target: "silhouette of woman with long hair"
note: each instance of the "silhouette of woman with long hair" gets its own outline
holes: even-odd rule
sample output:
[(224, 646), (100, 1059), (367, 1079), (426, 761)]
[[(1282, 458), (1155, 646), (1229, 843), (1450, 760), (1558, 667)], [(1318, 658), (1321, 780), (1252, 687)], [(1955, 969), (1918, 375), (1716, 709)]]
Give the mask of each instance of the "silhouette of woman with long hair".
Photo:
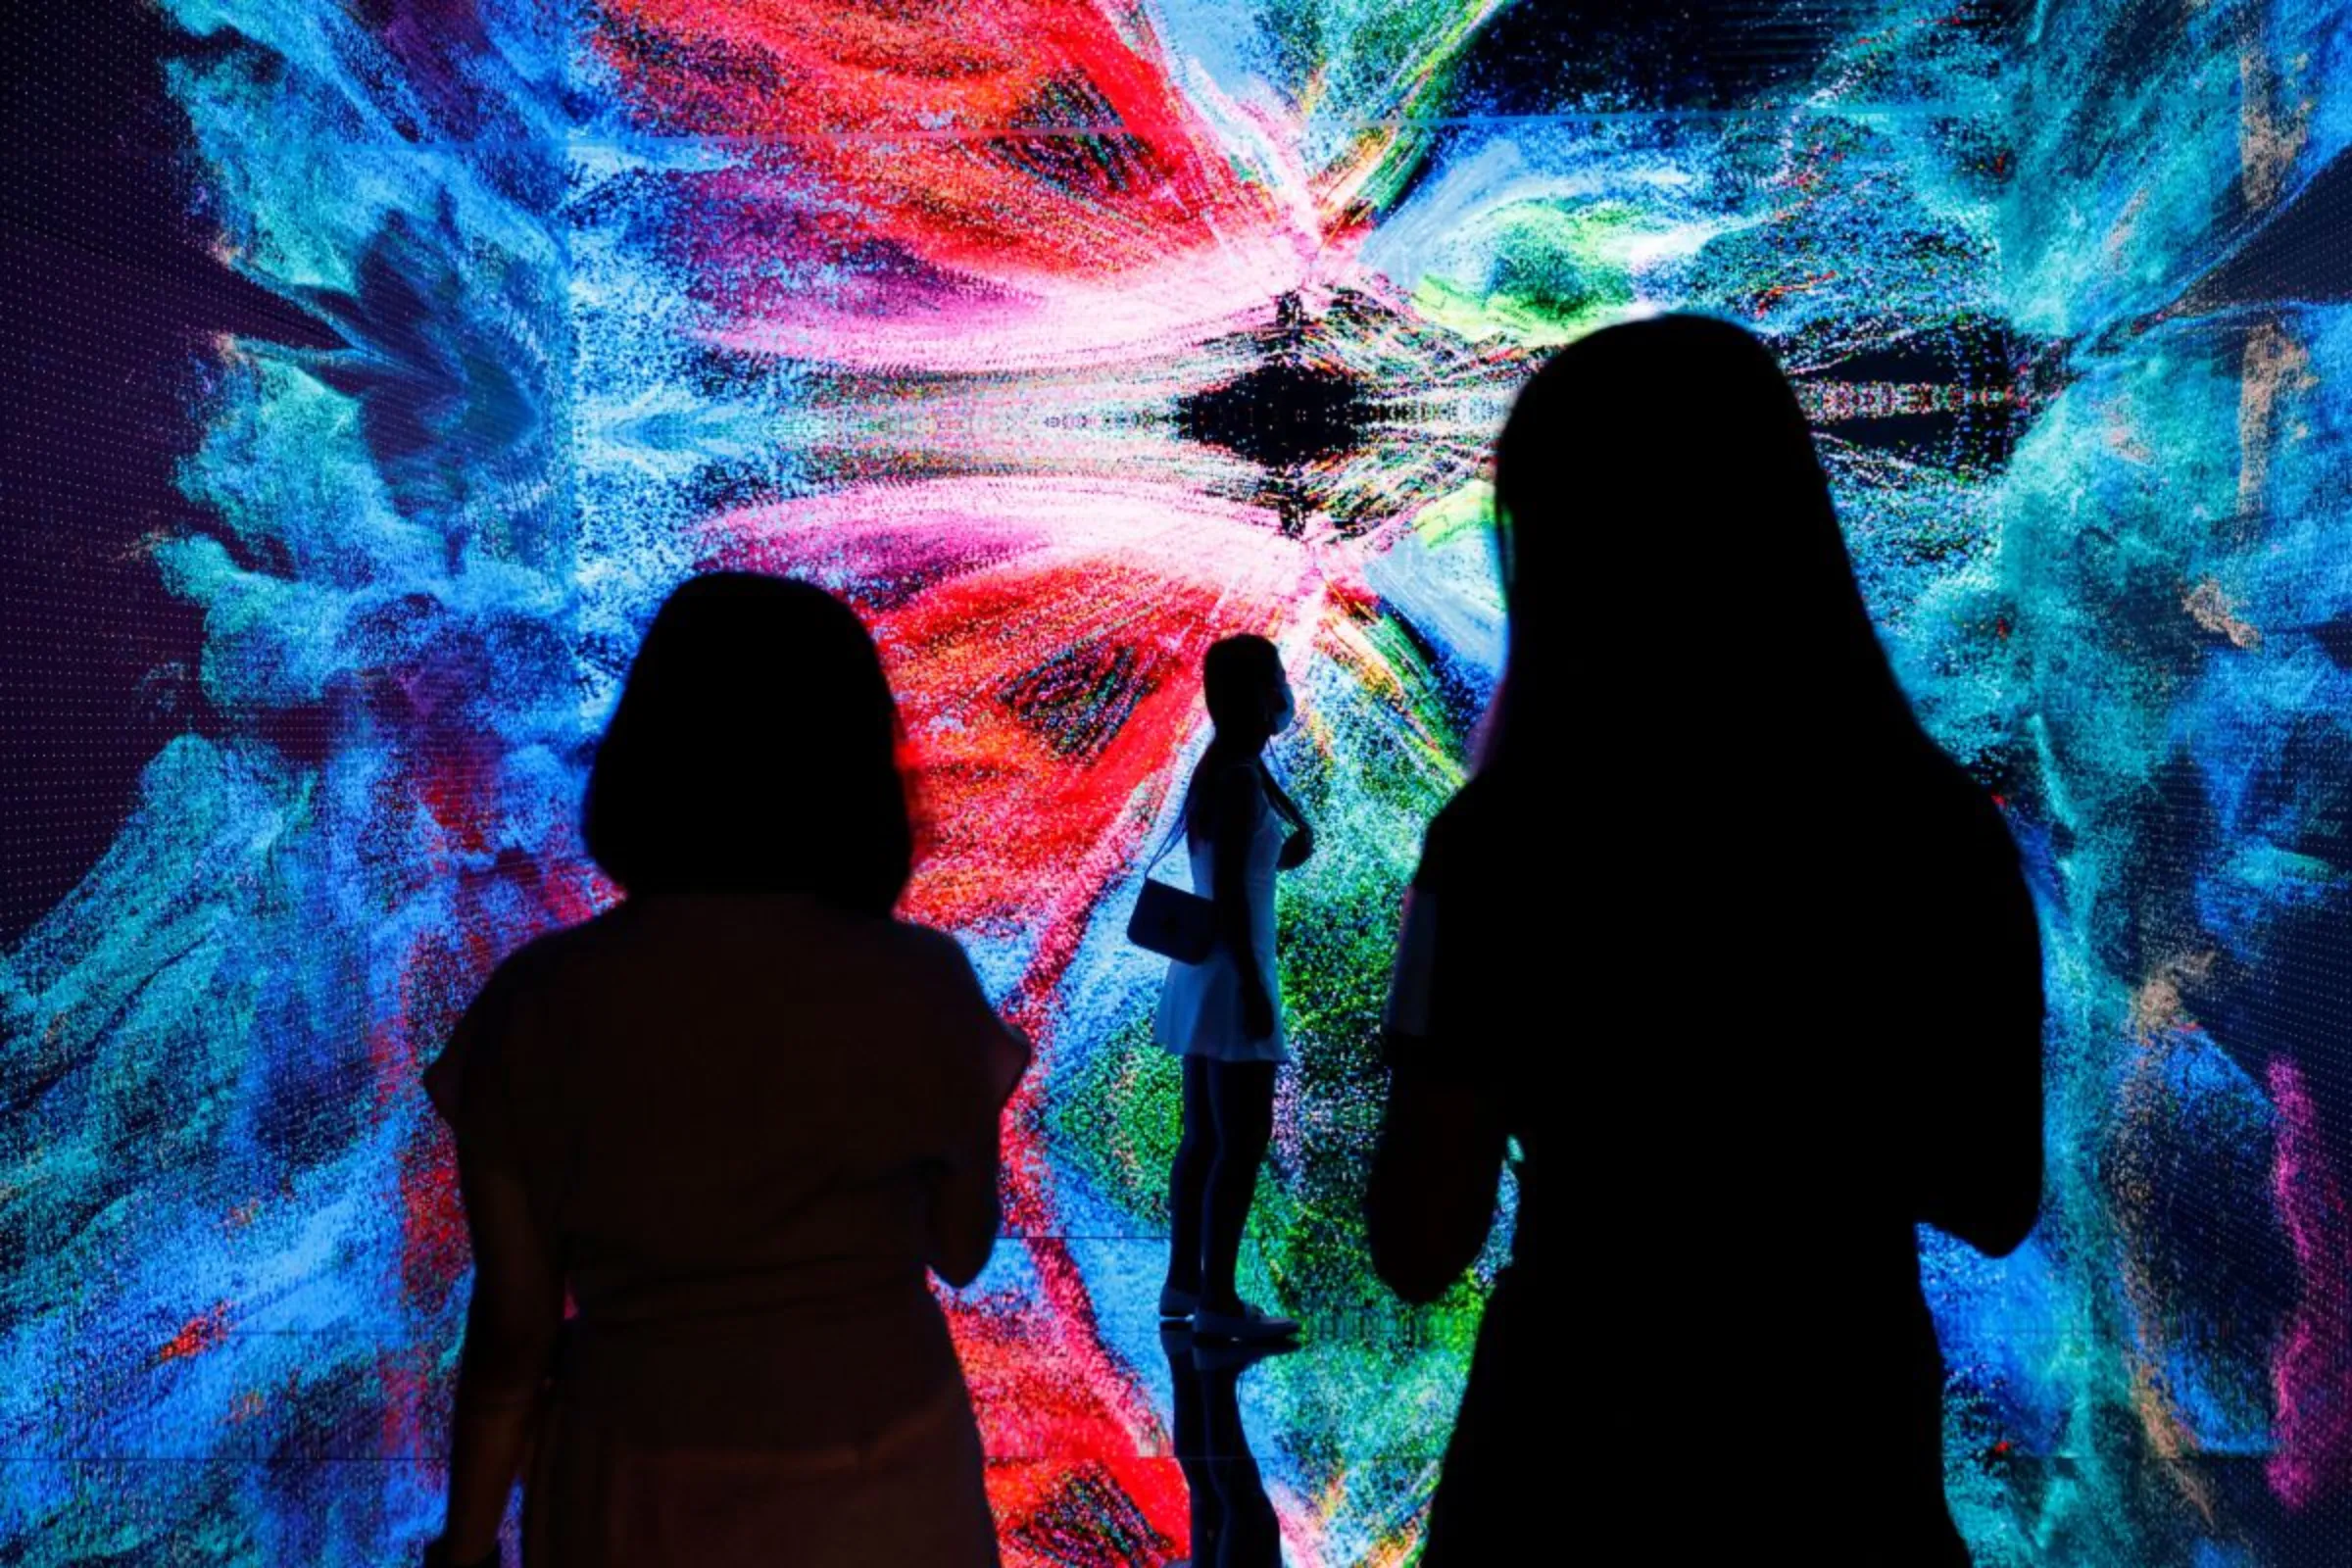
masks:
[[(1640, 1540), (1681, 1562), (1749, 1560), (1769, 1542), (1813, 1564), (1961, 1568), (1969, 1559), (1942, 1498), (1939, 1352), (1921, 1293), (1915, 1227), (1924, 1221), (1997, 1256), (2019, 1247), (2035, 1220), (2041, 1178), (2041, 970), (2034, 909), (1995, 807), (1917, 725), (1866, 615), (1798, 403), (1763, 345), (1724, 321), (1670, 317), (1603, 330), (1556, 354), (1519, 397), (1498, 443), (1494, 483), (1510, 648), (1476, 776), (1432, 823), (1410, 897), (1390, 1019), (1391, 1084), (1368, 1200), (1374, 1264), (1399, 1295), (1425, 1302), (1449, 1290), (1485, 1246), (1506, 1161), (1518, 1182), (1513, 1258), (1494, 1282), (1428, 1526), (1429, 1568), (1502, 1561), (1553, 1506), (1544, 1483), (1564, 1465)], [(1563, 1222), (1580, 1258), (1573, 1305), (1549, 1271)]]
[(1217, 946), (1201, 963), (1171, 962), (1158, 1004), (1154, 1032), (1161, 1046), (1183, 1057), (1182, 1136), (1171, 1171), (1171, 1254), (1159, 1308), (1163, 1318), (1190, 1317), (1202, 1339), (1275, 1340), (1298, 1332), (1298, 1324), (1242, 1301), (1236, 1280), (1241, 1241), (1271, 1134), (1277, 1064), (1287, 1058), (1275, 947), (1274, 889), (1276, 872), (1301, 863), (1312, 853), (1312, 833), (1263, 762), (1264, 746), (1293, 721), (1295, 705), (1277, 648), (1263, 637), (1241, 635), (1219, 640), (1203, 658), (1203, 686), (1214, 734), (1188, 783), (1184, 813), (1194, 888), (1213, 903)]
[(984, 1266), (998, 1231), (999, 1113), (1027, 1063), (1027, 1046), (998, 1021), (959, 947), (949, 937), (892, 919), (913, 855), (893, 701), (871, 639), (846, 606), (806, 584), (723, 572), (687, 582), (661, 609), (637, 657), (592, 770), (583, 824), (588, 851), (627, 897), (595, 920), (534, 941), (500, 965), (426, 1077), (431, 1098), (452, 1126), (476, 1272), (456, 1395), (447, 1525), (428, 1561), (495, 1561), (501, 1515), (524, 1467), (524, 1560), (534, 1568), (997, 1562), (976, 1426), (958, 1362), (925, 1271), (961, 1286)]

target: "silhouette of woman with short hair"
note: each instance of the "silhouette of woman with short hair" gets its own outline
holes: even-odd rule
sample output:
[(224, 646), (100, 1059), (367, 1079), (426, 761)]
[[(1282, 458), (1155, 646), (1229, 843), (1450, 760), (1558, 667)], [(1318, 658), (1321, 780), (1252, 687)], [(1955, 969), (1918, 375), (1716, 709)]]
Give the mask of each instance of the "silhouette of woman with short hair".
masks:
[(998, 1231), (999, 1112), (1027, 1063), (1027, 1047), (999, 1022), (956, 942), (891, 918), (913, 858), (893, 701), (871, 639), (846, 606), (804, 583), (723, 572), (683, 585), (656, 615), (596, 758), (584, 815), (587, 847), (627, 897), (595, 920), (534, 941), (499, 965), (426, 1080), (453, 1130), (476, 1273), (457, 1390), (447, 1530), (428, 1557), (460, 1563), (490, 1557), (513, 1482), (524, 1465), (524, 1559), (535, 1568), (916, 1562), (982, 1567), (998, 1561), (976, 1426), (956, 1353), (925, 1271), (961, 1286), (984, 1266)]
[[(2019, 1247), (2035, 1220), (2041, 1178), (2041, 968), (2034, 909), (1995, 807), (1915, 723), (1866, 614), (1796, 398), (1762, 344), (1728, 322), (1669, 317), (1609, 328), (1560, 351), (1523, 390), (1498, 443), (1494, 485), (1510, 647), (1476, 776), (1432, 823), (1409, 901), (1390, 1021), (1391, 1085), (1368, 1202), (1375, 1267), (1406, 1298), (1425, 1302), (1450, 1290), (1486, 1244), (1506, 1160), (1518, 1179), (1514, 1255), (1494, 1286), (1428, 1526), (1428, 1568), (1505, 1561), (1556, 1513), (1560, 1474), (1611, 1515), (1610, 1529), (1676, 1562), (1740, 1561), (1775, 1544), (1808, 1564), (1961, 1568), (1969, 1559), (1942, 1498), (1941, 1360), (1921, 1292), (1915, 1226), (1931, 1223), (1996, 1256)], [(1563, 1242), (1578, 1251), (1574, 1298), (1551, 1271)]]
[(1215, 732), (1188, 783), (1184, 814), (1194, 889), (1213, 903), (1217, 945), (1201, 963), (1170, 962), (1155, 1017), (1155, 1036), (1164, 1049), (1183, 1056), (1182, 1135), (1171, 1172), (1171, 1253), (1159, 1310), (1165, 1318), (1191, 1317), (1200, 1337), (1236, 1340), (1280, 1339), (1299, 1326), (1243, 1301), (1236, 1281), (1240, 1245), (1271, 1133), (1277, 1064), (1286, 1058), (1274, 927), (1275, 873), (1301, 863), (1312, 853), (1312, 831), (1264, 766), (1266, 742), (1291, 724), (1296, 707), (1277, 648), (1263, 637), (1244, 635), (1223, 638), (1208, 650), (1203, 662), (1204, 696)]

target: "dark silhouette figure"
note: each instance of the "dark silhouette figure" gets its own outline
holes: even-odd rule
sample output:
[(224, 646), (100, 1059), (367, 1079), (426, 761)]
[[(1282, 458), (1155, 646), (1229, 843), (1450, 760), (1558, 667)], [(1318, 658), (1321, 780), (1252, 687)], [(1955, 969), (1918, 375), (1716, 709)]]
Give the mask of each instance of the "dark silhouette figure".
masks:
[(1270, 1342), (1244, 1344), (1198, 1341), (1192, 1326), (1180, 1320), (1163, 1322), (1159, 1334), (1172, 1384), (1172, 1440), (1191, 1501), (1190, 1556), (1171, 1568), (1282, 1568), (1279, 1518), (1266, 1492), (1241, 1417), (1237, 1384), (1248, 1367), (1266, 1355), (1287, 1352), (1297, 1346)]
[(688, 582), (661, 610), (636, 660), (592, 771), (585, 815), (586, 846), (627, 897), (595, 920), (533, 942), (499, 966), (426, 1079), (453, 1131), (476, 1272), (457, 1390), (444, 1562), (495, 1557), (497, 1529), (518, 1470), (524, 1477), (524, 1560), (535, 1568), (735, 1564), (877, 1562), (987, 1565), (998, 1561), (975, 1418), (926, 1269), (958, 1286), (981, 1270), (998, 1233), (999, 1112), (1027, 1062), (1027, 1047), (998, 1021), (956, 942), (891, 917), (912, 860), (894, 705), (871, 640), (849, 609), (808, 584), (722, 573)]
[(1212, 645), (1204, 659), (1203, 683), (1214, 735), (1189, 781), (1184, 811), (1194, 888), (1213, 902), (1218, 941), (1209, 958), (1199, 964), (1171, 962), (1158, 1005), (1154, 1031), (1162, 1047), (1183, 1056), (1183, 1133), (1171, 1173), (1171, 1256), (1159, 1306), (1162, 1317), (1190, 1317), (1202, 1337), (1262, 1340), (1296, 1333), (1298, 1325), (1243, 1302), (1235, 1281), (1239, 1251), (1261, 1162), (1270, 1140), (1277, 1064), (1286, 1058), (1275, 947), (1274, 887), (1276, 872), (1302, 863), (1312, 851), (1312, 831), (1264, 766), (1262, 749), (1293, 720), (1295, 706), (1277, 648), (1263, 637), (1234, 636)]
[[(1514, 1255), (1492, 1294), (1429, 1524), (1429, 1568), (1506, 1561), (1546, 1516), (1563, 1462), (1632, 1534), (1679, 1561), (1745, 1561), (1777, 1543), (1810, 1563), (1936, 1568), (1968, 1562), (1942, 1497), (1939, 1354), (1920, 1290), (1915, 1225), (1934, 1224), (1995, 1255), (2017, 1248), (2034, 1222), (2041, 1181), (2040, 962), (2035, 917), (2014, 849), (1991, 803), (1917, 726), (1866, 616), (1798, 404), (1762, 344), (1727, 322), (1673, 317), (1602, 330), (1554, 356), (1520, 395), (1496, 449), (1496, 491), (1510, 649), (1477, 774), (1432, 824), (1411, 895), (1390, 1023), (1391, 1086), (1368, 1203), (1373, 1256), (1383, 1279), (1413, 1301), (1446, 1293), (1486, 1244), (1506, 1157), (1519, 1186)], [(1562, 1219), (1580, 1258), (1573, 1305), (1547, 1271)]]

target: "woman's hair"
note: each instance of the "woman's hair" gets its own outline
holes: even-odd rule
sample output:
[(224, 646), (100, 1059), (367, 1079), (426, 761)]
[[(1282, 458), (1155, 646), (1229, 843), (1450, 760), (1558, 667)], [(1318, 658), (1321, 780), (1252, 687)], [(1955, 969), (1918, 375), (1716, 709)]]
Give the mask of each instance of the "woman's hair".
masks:
[(1740, 326), (1698, 316), (1666, 316), (1606, 328), (1558, 351), (1520, 392), (1496, 446), (1497, 540), (1509, 624), (1509, 653), (1481, 770), (1528, 765), (1551, 750), (1542, 731), (1595, 728), (1607, 741), (1735, 750), (1752, 761), (1781, 746), (1881, 756), (1925, 745), (1866, 614), (1802, 410), (1768, 349)]
[(678, 588), (661, 608), (632, 664), (620, 701), (596, 755), (584, 808), (584, 840), (597, 864), (627, 892), (799, 892), (846, 909), (886, 915), (909, 877), (913, 851), (906, 791), (897, 763), (897, 710), (872, 639), (849, 607), (813, 585), (745, 573), (723, 572), (697, 577)]
[(1212, 721), (1221, 736), (1250, 744), (1261, 743), (1270, 734), (1269, 717), (1265, 710), (1265, 694), (1284, 672), (1277, 645), (1260, 635), (1241, 634), (1222, 638), (1207, 649), (1202, 665), (1203, 697)]

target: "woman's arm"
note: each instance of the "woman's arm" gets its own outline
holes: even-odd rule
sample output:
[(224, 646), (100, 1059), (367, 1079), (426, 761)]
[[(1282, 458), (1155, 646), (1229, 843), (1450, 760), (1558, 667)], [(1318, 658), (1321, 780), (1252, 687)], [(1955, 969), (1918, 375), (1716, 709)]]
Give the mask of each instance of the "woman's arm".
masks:
[(993, 1117), (984, 1136), (972, 1139), (958, 1153), (934, 1168), (930, 1184), (930, 1241), (928, 1266), (949, 1286), (960, 1290), (978, 1277), (992, 1253), (1002, 1223), (1000, 1197), (1001, 1152), (998, 1123)]
[[(1440, 832), (1435, 827), (1407, 900), (1386, 1020), (1391, 1078), (1367, 1199), (1368, 1235), (1376, 1271), (1398, 1295), (1414, 1302), (1430, 1301), (1442, 1294), (1474, 1262), (1492, 1228), (1506, 1143), (1500, 1107), (1464, 1073), (1440, 1070), (1461, 1053), (1465, 1042), (1435, 1039), (1439, 902), (1431, 888), (1442, 860)], [(1462, 908), (1453, 907), (1451, 921), (1465, 918)]]
[(1214, 780), (1209, 820), (1214, 871), (1213, 912), (1219, 937), (1234, 959), (1241, 983), (1245, 1034), (1252, 1040), (1272, 1036), (1275, 1025), (1272, 1000), (1257, 964), (1247, 886), (1248, 860), (1260, 810), (1266, 809), (1260, 777), (1253, 765), (1244, 764), (1225, 767)]
[(1293, 830), (1284, 842), (1277, 859), (1278, 868), (1284, 870), (1295, 869), (1310, 858), (1314, 852), (1315, 842), (1311, 826), (1296, 804), (1268, 771), (1264, 776), (1264, 788), (1278, 809), (1293, 825)]
[(1950, 936), (1933, 956), (1972, 955), (1971, 969), (1921, 1008), (1929, 1032), (1912, 1048), (1924, 1057), (1917, 1110), (1929, 1134), (1911, 1143), (1919, 1217), (1991, 1256), (2003, 1256), (2021, 1245), (2037, 1220), (2044, 1174), (2042, 1051), (2044, 1012), (2042, 958), (2036, 913), (2012, 845), (1990, 803), (1983, 803), (1974, 863), (1961, 866), (1943, 923)]
[(1485, 1245), (1494, 1223), (1506, 1142), (1499, 1108), (1481, 1091), (1417, 1065), (1393, 1066), (1380, 1139), (1374, 1156), (1367, 1198), (1369, 1243), (1376, 1273), (1399, 1296), (1411, 1302), (1433, 1301), (1469, 1268)]
[[(1457, 854), (1446, 815), (1439, 815), (1404, 897), (1404, 927), (1397, 935), (1397, 971), (1388, 987), (1388, 1102), (1381, 1113), (1381, 1142), (1371, 1157), (1371, 1187), (1364, 1200), (1373, 1266), (1389, 1288), (1409, 1302), (1436, 1300), (1475, 1261), (1494, 1227), (1495, 1193), (1503, 1179), (1503, 1109), (1467, 1068), (1471, 1051), (1496, 1051), (1491, 1007), (1463, 1018), (1463, 955), (1479, 955), (1488, 936), (1478, 900), (1439, 895)], [(1452, 1011), (1440, 1016), (1440, 989), (1447, 992)], [(1440, 956), (1440, 923), (1449, 938)]]
[(990, 1085), (995, 1109), (984, 1129), (951, 1159), (935, 1169), (931, 1184), (929, 1267), (949, 1286), (959, 1289), (969, 1284), (985, 1267), (1001, 1229), (1001, 1122), (1004, 1105), (1029, 1064), (1032, 1050), (1026, 1039), (1006, 1026), (999, 1025), (991, 1014), (995, 1037), (988, 1049)]
[[(960, 1048), (978, 1051), (982, 1061), (978, 1091), (986, 1097), (986, 1120), (928, 1171), (928, 1267), (952, 1288), (967, 1286), (985, 1267), (1001, 1229), (1001, 1126), (1004, 1109), (1031, 1063), (1034, 1050), (1024, 1034), (1000, 1021), (959, 945), (941, 938), (950, 973), (938, 982), (944, 991), (964, 993), (965, 1021), (956, 1027)], [(957, 1072), (951, 1081), (969, 1086), (973, 1080)]]
[(525, 1447), (542, 1385), (550, 1374), (564, 1312), (561, 1268), (534, 1221), (520, 1177), (503, 1165), (484, 1166), (460, 1144), (460, 1184), (475, 1260), (475, 1277), (462, 1353), (453, 1420), (447, 1520), (442, 1544), (451, 1559), (470, 1563), (493, 1551)]

